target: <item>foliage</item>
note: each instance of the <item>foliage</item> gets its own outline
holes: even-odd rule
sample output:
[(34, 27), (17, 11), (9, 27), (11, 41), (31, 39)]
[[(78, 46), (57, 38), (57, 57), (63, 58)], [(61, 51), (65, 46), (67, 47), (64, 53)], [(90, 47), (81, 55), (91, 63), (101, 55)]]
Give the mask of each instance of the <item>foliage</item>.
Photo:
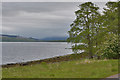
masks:
[[(76, 16), (76, 18), (70, 26), (71, 26), (71, 27), (70, 31), (68, 31), (69, 33), (70, 38), (69, 36), (68, 41), (69, 42), (70, 42), (74, 44), (72, 47), (73, 51), (76, 53), (80, 52), (78, 51), (80, 50), (84, 50), (88, 53), (89, 53), (91, 59), (93, 55), (93, 49), (94, 47), (92, 46), (96, 45), (92, 42), (95, 40), (96, 31), (96, 27), (98, 23), (97, 24), (96, 20), (100, 15), (98, 11), (99, 7), (98, 7), (94, 4), (91, 2), (87, 2), (85, 3), (84, 3), (80, 5), (79, 6), (80, 9), (75, 12)], [(77, 44), (79, 43), (85, 43), (83, 44)]]
[(104, 22), (104, 26), (108, 28), (107, 29), (110, 31), (107, 31), (115, 34), (118, 34), (118, 2), (109, 2), (107, 3), (106, 4), (107, 8), (104, 8), (104, 12), (103, 10), (104, 16), (103, 14)]
[(98, 46), (101, 48), (97, 51), (99, 54), (99, 56), (103, 57), (101, 58), (106, 58), (110, 59), (115, 58), (113, 59), (118, 59), (119, 55), (119, 51), (118, 40), (118, 35), (113, 34), (109, 34), (105, 36), (106, 40), (107, 41), (102, 42), (104, 43), (100, 45), (102, 46)]
[[(91, 59), (93, 56), (94, 55), (103, 55), (104, 53), (104, 57), (111, 58), (116, 58), (118, 54), (118, 40), (117, 42), (114, 38), (115, 36), (113, 35), (118, 35), (118, 2), (107, 2), (106, 5), (108, 7), (104, 8), (103, 14), (101, 14), (98, 12), (99, 8), (94, 3), (90, 2), (85, 2), (87, 3), (84, 3), (79, 6), (80, 8), (80, 10), (76, 11), (75, 14), (76, 14), (76, 18), (72, 24), (70, 25), (71, 27), (70, 31), (67, 32), (69, 32), (69, 36), (68, 41), (69, 42), (73, 43), (72, 49), (74, 52), (75, 53), (79, 53), (80, 50), (84, 50), (85, 52), (89, 53)], [(114, 51), (112, 47), (115, 47), (115, 49)], [(104, 52), (100, 54), (100, 51)], [(110, 46), (109, 47), (105, 47), (106, 46)], [(110, 36), (110, 37), (107, 36), (111, 35)], [(105, 46), (104, 47), (100, 47), (103, 46)], [(114, 52), (109, 52), (112, 51)], [(113, 40), (110, 40), (111, 39)], [(104, 49), (106, 50), (103, 50)]]
[(115, 59), (119, 57), (119, 53), (118, 49), (119, 51), (118, 40), (118, 2), (107, 2), (106, 4), (107, 8), (104, 8), (103, 14), (104, 13), (102, 16), (104, 21), (103, 22), (103, 27), (107, 28), (106, 29), (106, 35), (101, 39), (103, 39), (103, 43), (101, 43), (98, 47), (98, 51), (96, 52), (100, 52), (99, 55), (104, 58), (110, 58), (108, 59), (114, 58), (115, 58)]

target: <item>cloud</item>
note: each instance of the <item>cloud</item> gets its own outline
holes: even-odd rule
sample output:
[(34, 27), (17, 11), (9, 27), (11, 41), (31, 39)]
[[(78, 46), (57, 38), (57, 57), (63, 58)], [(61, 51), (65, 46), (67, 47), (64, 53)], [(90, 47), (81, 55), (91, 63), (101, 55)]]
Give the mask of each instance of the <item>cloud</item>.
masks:
[[(28, 37), (32, 37), (39, 38), (39, 39), (47, 37), (62, 36), (67, 36), (67, 32), (70, 28), (69, 26), (75, 18), (75, 14), (74, 13), (78, 8), (77, 6), (82, 3), (75, 2), (77, 3), (71, 2), (38, 2), (3, 2), (3, 20), (3, 33), (8, 34), (15, 34)], [(104, 4), (105, 3), (101, 4), (104, 5)]]
[(0, 3), (0, 33), (2, 33), (2, 3)]
[[(42, 2), (4, 2), (2, 8), (3, 6), (3, 17), (5, 14), (5, 16), (9, 15), (7, 16), (13, 16), (18, 15), (18, 13), (22, 12), (20, 11), (31, 13), (41, 13), (50, 12), (48, 13), (59, 11), (59, 12), (64, 10), (65, 9), (71, 10), (70, 9), (72, 10), (73, 9), (78, 5), (75, 5), (79, 3), (60, 3), (62, 2), (57, 3), (53, 2), (54, 3)], [(73, 7), (74, 5), (75, 7)]]
[[(108, 2), (110, 0), (4, 0), (1, 2), (89, 2), (87, 1), (92, 2)], [(115, 1), (117, 0), (113, 0)]]

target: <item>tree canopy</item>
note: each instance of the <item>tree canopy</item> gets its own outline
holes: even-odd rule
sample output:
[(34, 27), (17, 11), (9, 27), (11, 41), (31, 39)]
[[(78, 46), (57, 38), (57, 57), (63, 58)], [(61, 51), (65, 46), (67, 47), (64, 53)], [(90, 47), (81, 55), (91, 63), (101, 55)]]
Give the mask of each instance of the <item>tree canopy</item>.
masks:
[(75, 53), (79, 53), (80, 50), (84, 50), (85, 52), (89, 54), (89, 58), (93, 58), (93, 55), (98, 54), (98, 50), (100, 50), (100, 46), (104, 44), (102, 43), (107, 40), (106, 35), (108, 35), (113, 34), (118, 35), (118, 2), (110, 2), (106, 3), (107, 8), (104, 8), (103, 14), (102, 15), (99, 11), (99, 7), (95, 4), (91, 2), (88, 2), (81, 4), (77, 7), (79, 7), (79, 10), (75, 11), (76, 18), (70, 26), (72, 28), (68, 31), (69, 35), (69, 38), (67, 40), (68, 42), (73, 44), (72, 49), (74, 52)]

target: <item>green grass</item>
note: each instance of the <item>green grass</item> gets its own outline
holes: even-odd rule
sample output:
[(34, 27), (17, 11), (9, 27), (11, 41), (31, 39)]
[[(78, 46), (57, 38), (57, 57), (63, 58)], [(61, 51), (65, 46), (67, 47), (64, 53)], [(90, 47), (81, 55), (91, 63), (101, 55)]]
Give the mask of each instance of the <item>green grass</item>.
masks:
[(50, 63), (48, 64), (44, 62), (40, 64), (37, 64), (25, 66), (19, 66), (7, 68), (3, 68), (2, 75), (3, 73), (3, 78), (102, 78), (110, 76), (118, 73), (118, 60), (93, 60), (83, 59), (85, 60), (80, 60), (66, 61), (54, 63)]

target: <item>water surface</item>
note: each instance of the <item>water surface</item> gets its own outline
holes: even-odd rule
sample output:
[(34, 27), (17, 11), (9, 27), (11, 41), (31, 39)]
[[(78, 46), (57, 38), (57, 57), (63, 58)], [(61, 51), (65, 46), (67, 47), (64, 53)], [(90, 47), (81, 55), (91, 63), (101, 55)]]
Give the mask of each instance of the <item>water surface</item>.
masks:
[(67, 44), (66, 42), (3, 42), (2, 45), (2, 64), (13, 63), (23, 62), (37, 60), (48, 58), (55, 57), (55, 56), (59, 56), (63, 55), (72, 54), (72, 50), (71, 49), (67, 49), (65, 48), (70, 48), (71, 46), (71, 44)]

